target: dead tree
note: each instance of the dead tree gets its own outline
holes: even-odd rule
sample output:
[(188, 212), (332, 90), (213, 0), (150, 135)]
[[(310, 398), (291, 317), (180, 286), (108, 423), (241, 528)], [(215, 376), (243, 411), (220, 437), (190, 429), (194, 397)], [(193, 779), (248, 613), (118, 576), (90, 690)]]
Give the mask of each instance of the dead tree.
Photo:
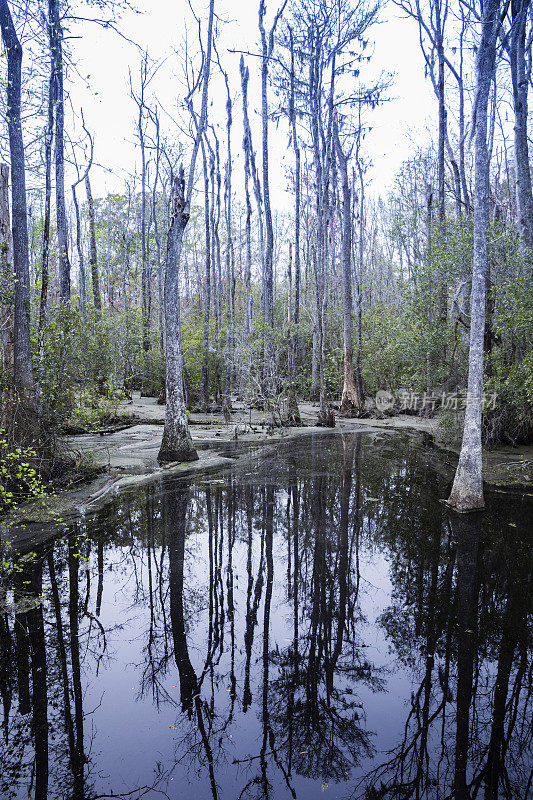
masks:
[(264, 351), (264, 376), (267, 393), (274, 391), (275, 377), (273, 331), (274, 330), (273, 277), (273, 259), (274, 237), (270, 196), (269, 168), (268, 127), (269, 114), (268, 107), (268, 82), (269, 62), (272, 57), (274, 48), (274, 35), (279, 20), (287, 4), (286, 0), (277, 12), (267, 37), (264, 25), (264, 18), (266, 11), (266, 0), (260, 0), (259, 9), (259, 28), (261, 39), (262, 53), (261, 76), (262, 141), (263, 191), (266, 237), (263, 276), (263, 289), (265, 324)]
[(251, 224), (252, 210), (249, 185), (251, 174), (251, 143), (250, 139), (247, 106), (249, 71), (244, 64), (244, 58), (241, 54), (240, 65), (244, 128), (243, 137), (245, 205), (246, 210), (245, 231), (245, 246), (246, 254), (244, 279), (245, 289), (245, 336), (251, 336), (251, 264), (252, 260), (251, 237)]
[(54, 99), (55, 83), (51, 74), (49, 82), (47, 128), (46, 126), (44, 151), (45, 165), (45, 187), (43, 233), (41, 263), (41, 288), (38, 325), (39, 335), (39, 351), (42, 352), (43, 346), (43, 330), (45, 318), (49, 283), (50, 226), (51, 208), (51, 169), (54, 123), (54, 109), (55, 103)]
[(224, 191), (224, 202), (226, 226), (226, 333), (224, 387), (223, 396), (223, 409), (226, 414), (231, 410), (231, 401), (230, 394), (231, 390), (235, 344), (235, 284), (234, 265), (235, 259), (232, 226), (232, 166), (231, 143), (232, 111), (232, 104), (227, 73), (222, 70), (225, 82), (227, 99), (226, 104), (226, 136), (227, 158), (225, 170)]
[[(530, 0), (515, 0), (510, 6), (511, 23), (509, 32), (504, 41), (510, 61), (513, 93), (513, 105), (515, 118), (514, 127), (514, 145), (516, 180), (516, 198), (518, 217), (518, 227), (521, 244), (529, 250), (533, 249), (533, 193), (529, 157), (528, 128), (528, 93), (531, 76), (531, 41), (525, 43), (531, 4)], [(530, 27), (529, 40), (531, 37), (531, 25)]]
[(14, 351), (13, 355), (14, 373), (14, 386), (22, 406), (23, 413), (17, 421), (15, 433), (31, 443), (39, 442), (39, 409), (34, 381), (31, 351), (30, 318), (30, 286), (25, 161), (21, 116), (22, 60), (22, 48), (13, 23), (7, 0), (0, 0), (0, 24), (7, 60), (7, 115), (11, 169), (11, 190), (14, 287)]
[(202, 410), (207, 410), (209, 399), (209, 331), (211, 296), (211, 223), (210, 200), (210, 178), (205, 143), (202, 138), (201, 144), (203, 167), (204, 189), (204, 217), (205, 239), (205, 280), (204, 311), (203, 352), (202, 368), (200, 382), (200, 393), (199, 404)]
[(90, 256), (89, 261), (90, 265), (92, 288), (94, 308), (98, 317), (102, 307), (99, 281), (98, 262), (96, 240), (96, 224), (94, 202), (92, 194), (89, 172), (87, 171), (84, 179), (85, 183), (89, 223), (89, 234)]
[(344, 353), (344, 377), (340, 409), (342, 413), (348, 416), (359, 415), (363, 409), (363, 402), (358, 393), (354, 375), (352, 322), (353, 312), (352, 287), (352, 221), (351, 194), (348, 171), (348, 160), (341, 143), (337, 118), (334, 118), (334, 135), (342, 189), (342, 240), (341, 251), (343, 298), (343, 331)]
[(482, 447), (481, 436), (483, 381), (487, 257), (487, 232), (489, 217), (489, 187), (490, 165), (487, 138), (489, 95), (495, 72), (496, 46), (500, 25), (500, 0), (486, 0), (482, 9), (482, 31), (476, 62), (476, 94), (474, 106), (475, 167), (474, 220), (474, 250), (472, 284), (468, 384), (467, 400), (461, 451), (453, 485), (448, 504), (459, 511), (470, 511), (484, 507), (482, 479)]
[(188, 180), (186, 185), (183, 166), (181, 166), (178, 175), (173, 178), (171, 197), (170, 225), (168, 234), (164, 297), (165, 307), (166, 353), (166, 408), (164, 432), (158, 458), (161, 462), (194, 460), (199, 458), (192, 442), (187, 420), (183, 382), (183, 361), (180, 326), (179, 299), (179, 268), (185, 230), (189, 220), (191, 200), (198, 152), (207, 121), (208, 95), (213, 35), (214, 0), (210, 0), (207, 39), (202, 75), (202, 101), (189, 168)]
[(64, 169), (64, 112), (63, 59), (63, 34), (59, 9), (59, 0), (48, 0), (48, 27), (51, 58), (51, 72), (54, 89), (53, 93), (54, 103), (55, 133), (55, 173), (56, 195), (56, 221), (59, 257), (59, 291), (61, 300), (67, 303), (70, 299), (71, 288), (70, 265), (68, 250), (68, 225), (66, 209)]
[(134, 89), (130, 73), (130, 94), (138, 108), (137, 131), (141, 153), (141, 279), (142, 344), (144, 352), (148, 352), (151, 346), (150, 339), (151, 295), (151, 275), (147, 231), (147, 165), (145, 139), (145, 120), (147, 113), (145, 94), (147, 86), (152, 76), (148, 68), (148, 54), (144, 53), (141, 63), (140, 74), (140, 84), (138, 94)]

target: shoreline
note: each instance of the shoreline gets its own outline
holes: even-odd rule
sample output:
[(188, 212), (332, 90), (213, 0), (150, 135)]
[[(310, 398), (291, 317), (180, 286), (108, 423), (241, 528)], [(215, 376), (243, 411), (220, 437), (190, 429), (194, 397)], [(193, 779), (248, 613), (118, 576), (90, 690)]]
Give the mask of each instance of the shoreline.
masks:
[[(432, 446), (456, 460), (458, 452), (438, 439), (438, 420), (406, 415), (383, 418), (354, 418), (336, 417), (336, 427), (331, 429), (312, 424), (316, 419), (317, 405), (309, 403), (300, 403), (300, 410), (303, 426), (273, 429), (269, 424), (268, 415), (259, 411), (252, 411), (250, 428), (250, 412), (235, 402), (232, 421), (226, 424), (217, 413), (191, 415), (190, 426), (194, 444), (198, 447), (199, 460), (193, 462), (175, 463), (160, 467), (157, 462), (165, 409), (152, 398), (137, 398), (129, 405), (133, 418), (131, 424), (122, 424), (119, 430), (103, 433), (92, 433), (63, 437), (69, 450), (90, 454), (102, 472), (94, 479), (75, 488), (61, 490), (45, 499), (21, 504), (0, 522), (0, 539), (5, 547), (24, 545), (41, 538), (45, 527), (54, 526), (101, 509), (122, 491), (156, 481), (168, 474), (176, 477), (215, 472), (233, 465), (241, 465), (251, 456), (258, 455), (247, 450), (240, 454), (224, 455), (224, 450), (237, 444), (254, 445), (261, 449), (292, 438), (326, 432), (337, 433), (390, 431), (423, 434)], [(514, 448), (509, 447), (483, 452), (484, 483), (488, 491), (533, 493), (533, 446)]]

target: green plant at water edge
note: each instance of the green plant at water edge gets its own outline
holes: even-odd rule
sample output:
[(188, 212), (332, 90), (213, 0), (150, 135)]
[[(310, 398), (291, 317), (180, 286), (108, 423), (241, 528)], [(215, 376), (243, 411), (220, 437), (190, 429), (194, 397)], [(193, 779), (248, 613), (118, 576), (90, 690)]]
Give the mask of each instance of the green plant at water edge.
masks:
[(0, 513), (3, 513), (25, 500), (35, 498), (43, 498), (47, 496), (46, 488), (35, 466), (36, 452), (32, 448), (24, 447), (14, 447), (9, 445), (4, 431), (0, 431)]
[(83, 390), (78, 396), (76, 403), (69, 420), (69, 425), (87, 430), (96, 430), (107, 425), (119, 423), (127, 420), (131, 417), (129, 413), (120, 409), (120, 404), (125, 398), (124, 391), (109, 389), (104, 396), (100, 395), (95, 388)]

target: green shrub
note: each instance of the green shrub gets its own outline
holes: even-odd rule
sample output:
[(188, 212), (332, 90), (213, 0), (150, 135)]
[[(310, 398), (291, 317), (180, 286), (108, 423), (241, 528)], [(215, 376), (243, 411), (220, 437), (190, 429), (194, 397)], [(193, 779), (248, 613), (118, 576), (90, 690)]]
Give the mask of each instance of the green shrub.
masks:
[(36, 468), (36, 452), (32, 448), (14, 447), (8, 444), (4, 431), (0, 431), (0, 513), (4, 513), (26, 499), (41, 498), (47, 495), (45, 486)]

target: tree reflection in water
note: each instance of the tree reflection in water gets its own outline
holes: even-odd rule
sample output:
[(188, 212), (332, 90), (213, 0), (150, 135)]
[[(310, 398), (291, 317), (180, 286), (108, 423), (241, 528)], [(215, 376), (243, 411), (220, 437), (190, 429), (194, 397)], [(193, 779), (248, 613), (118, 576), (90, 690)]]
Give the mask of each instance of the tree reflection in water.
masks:
[(249, 459), (248, 466), (191, 484), (169, 477), (123, 497), (17, 560), (15, 570), (0, 582), (1, 798), (91, 799), (108, 796), (131, 798), (190, 796), (197, 798), (315, 798), (327, 791), (334, 798), (526, 800), (532, 789), (532, 602), (531, 505), (526, 497), (496, 500), (482, 515), (449, 515), (437, 500), (445, 495), (447, 473), (432, 452), (405, 438), (350, 434), (313, 437)]

